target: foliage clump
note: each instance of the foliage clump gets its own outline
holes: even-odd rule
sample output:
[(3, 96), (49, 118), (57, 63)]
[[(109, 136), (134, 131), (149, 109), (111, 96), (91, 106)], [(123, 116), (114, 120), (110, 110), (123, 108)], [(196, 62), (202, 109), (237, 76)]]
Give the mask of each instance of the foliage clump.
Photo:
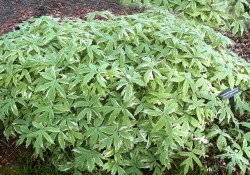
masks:
[(165, 7), (179, 16), (186, 17), (194, 20), (217, 29), (221, 29), (225, 30), (230, 31), (235, 35), (243, 35), (244, 32), (248, 32), (248, 27), (246, 26), (250, 24), (250, 3), (246, 0), (121, 0), (127, 4), (137, 4), (151, 6), (163, 6)]
[[(178, 173), (186, 173), (197, 166), (203, 167), (202, 160), (208, 156), (215, 156), (229, 163), (227, 168), (231, 174), (239, 166), (242, 172), (249, 168), (250, 148), (250, 133), (243, 129), (250, 128), (250, 123), (241, 121), (241, 116), (250, 112), (249, 107), (245, 101), (246, 95), (245, 91), (250, 80), (250, 73), (249, 64), (226, 49), (227, 45), (231, 43), (229, 39), (215, 32), (211, 28), (190, 23), (175, 17), (165, 10), (153, 10), (144, 14), (116, 17), (107, 12), (101, 13), (107, 20), (101, 21), (93, 20), (95, 14), (91, 14), (86, 22), (66, 20), (61, 22), (49, 17), (43, 17), (35, 20), (31, 23), (25, 22), (20, 26), (20, 30), (3, 36), (0, 41), (0, 119), (4, 124), (6, 137), (17, 136), (19, 144), (33, 145), (38, 156), (43, 157), (44, 151), (51, 151), (55, 158), (55, 162), (64, 172), (72, 168), (76, 175), (83, 171), (107, 171), (113, 174), (132, 174), (141, 175), (144, 169), (149, 169), (154, 174), (160, 174), (177, 166)], [(233, 116), (227, 101), (221, 100), (218, 96), (220, 91), (239, 85), (243, 92), (240, 96), (236, 95), (236, 104), (237, 110), (241, 115), (237, 118)]]

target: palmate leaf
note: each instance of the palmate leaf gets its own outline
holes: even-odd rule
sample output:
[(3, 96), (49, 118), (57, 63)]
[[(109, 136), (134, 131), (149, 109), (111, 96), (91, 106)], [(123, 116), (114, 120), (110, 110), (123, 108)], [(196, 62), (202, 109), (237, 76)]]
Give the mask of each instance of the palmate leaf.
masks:
[(43, 72), (45, 73), (40, 73), (42, 77), (46, 79), (47, 80), (49, 80), (49, 82), (42, 85), (39, 84), (36, 89), (35, 92), (43, 91), (47, 90), (46, 95), (46, 99), (47, 97), (49, 101), (54, 101), (55, 97), (55, 93), (56, 93), (61, 96), (65, 98), (66, 96), (65, 90), (64, 89), (57, 81), (54, 69), (52, 69), (52, 74), (47, 73)]
[(16, 104), (14, 100), (15, 99), (6, 99), (8, 100), (4, 100), (0, 110), (1, 115), (3, 116), (8, 115), (10, 111), (15, 115), (18, 116), (19, 114)]
[(161, 117), (157, 122), (154, 128), (154, 130), (155, 132), (159, 130), (165, 126), (168, 127), (166, 128), (171, 130), (172, 128), (169, 122), (169, 118), (165, 117)]
[(112, 130), (110, 131), (111, 128), (107, 126), (101, 126), (102, 122), (102, 120), (98, 118), (94, 122), (94, 127), (90, 127), (86, 129), (86, 132), (84, 133), (84, 137), (89, 138), (89, 144), (92, 146), (98, 143), (101, 143), (101, 139), (102, 140), (108, 136), (105, 134), (112, 134), (114, 130)]
[(149, 115), (152, 116), (156, 116), (160, 117), (154, 127), (153, 131), (157, 131), (164, 127), (165, 126), (169, 132), (173, 129), (172, 128), (171, 124), (173, 120), (174, 119), (172, 119), (170, 114), (174, 112), (178, 106), (178, 104), (176, 103), (174, 103), (169, 106), (170, 107), (165, 106), (162, 112), (160, 109), (159, 109), (155, 107), (154, 106), (154, 110), (148, 109), (147, 108), (144, 112)]
[[(39, 129), (41, 130), (38, 130), (34, 132), (29, 133), (27, 136), (26, 146), (30, 145), (31, 142), (34, 138), (35, 140), (34, 145), (35, 151), (37, 154), (41, 154), (42, 153), (41, 150), (44, 149), (48, 144), (52, 145), (50, 144), (55, 144), (53, 140), (49, 134), (43, 129)], [(34, 126), (39, 125), (40, 128), (40, 125), (39, 124), (35, 122), (34, 124), (33, 122)], [(45, 140), (49, 143), (47, 144), (44, 143), (46, 143)]]
[(121, 174), (122, 175), (126, 173), (122, 167), (117, 163), (113, 161), (112, 162), (108, 162), (103, 166), (104, 170), (108, 170), (112, 172), (110, 173), (113, 175), (117, 174)]
[(127, 169), (125, 169), (126, 174), (138, 175), (142, 175), (143, 174), (141, 170), (139, 169), (143, 168), (147, 168), (149, 163), (151, 163), (149, 158), (147, 157), (142, 156), (140, 155), (136, 155), (136, 153), (132, 152), (134, 153), (130, 153), (130, 164), (129, 164)]
[(193, 152), (183, 152), (179, 153), (183, 156), (187, 157), (188, 158), (184, 160), (181, 164), (182, 165), (180, 166), (185, 165), (184, 168), (184, 174), (187, 174), (188, 173), (190, 168), (193, 170), (194, 168), (194, 162), (200, 166), (201, 168), (202, 166), (202, 164), (198, 157), (195, 155), (197, 154), (201, 155), (202, 153), (202, 151), (200, 150), (195, 149), (193, 150), (191, 151)]
[(127, 127), (126, 126), (122, 127), (117, 131), (117, 128), (112, 127), (105, 126), (107, 127), (99, 127), (99, 130), (104, 134), (100, 135), (99, 134), (100, 147), (103, 148), (105, 147), (109, 149), (113, 147), (111, 147), (113, 144), (115, 152), (116, 151), (119, 151), (121, 147), (125, 146), (125, 147), (129, 148), (133, 145), (134, 137), (131, 133), (132, 129), (131, 129)]
[[(116, 101), (121, 98), (120, 97), (120, 94), (118, 98), (119, 99), (112, 98), (110, 100), (110, 106), (105, 106), (104, 110), (102, 111), (106, 114), (108, 114), (107, 118), (109, 123), (112, 123), (117, 117), (120, 117), (120, 118), (118, 119), (122, 119), (123, 123), (124, 124), (128, 126), (131, 125), (130, 119), (128, 118), (134, 119), (134, 115), (131, 113), (129, 109), (132, 108), (133, 105), (135, 105), (133, 101), (134, 101), (134, 99), (130, 99), (129, 101), (124, 103)], [(123, 116), (121, 117), (120, 116)]]
[(226, 149), (228, 153), (223, 154), (216, 156), (216, 157), (224, 159), (227, 158), (230, 160), (229, 164), (227, 165), (229, 175), (230, 173), (231, 175), (234, 170), (234, 168), (237, 164), (241, 169), (241, 172), (244, 174), (246, 171), (246, 166), (249, 165), (249, 161), (245, 158), (242, 155), (243, 152), (242, 151), (236, 152), (231, 149), (232, 148), (227, 147)]
[(92, 97), (90, 100), (90, 96), (85, 96), (85, 101), (78, 101), (73, 104), (74, 107), (83, 107), (82, 111), (77, 115), (77, 119), (78, 121), (82, 119), (86, 116), (87, 118), (87, 120), (90, 124), (90, 120), (91, 122), (93, 116), (95, 115), (99, 117), (101, 116), (100, 112), (98, 110), (100, 109), (101, 105), (100, 101), (99, 100), (100, 97), (98, 96)]
[(76, 153), (75, 164), (79, 166), (77, 167), (86, 167), (88, 171), (93, 171), (96, 165), (94, 164), (100, 165), (98, 166), (103, 166), (102, 156), (99, 152), (95, 151), (93, 151), (80, 147), (78, 148), (72, 149), (74, 150), (72, 151)]
[(21, 74), (19, 78), (20, 81), (24, 76), (28, 82), (31, 83), (31, 77), (29, 72), (27, 71), (29, 70), (24, 69)]
[(46, 106), (44, 106), (40, 104), (38, 104), (37, 109), (32, 112), (32, 115), (35, 115), (37, 118), (36, 117), (37, 121), (42, 122), (46, 122), (50, 123), (54, 118), (54, 113), (53, 109), (50, 105)]

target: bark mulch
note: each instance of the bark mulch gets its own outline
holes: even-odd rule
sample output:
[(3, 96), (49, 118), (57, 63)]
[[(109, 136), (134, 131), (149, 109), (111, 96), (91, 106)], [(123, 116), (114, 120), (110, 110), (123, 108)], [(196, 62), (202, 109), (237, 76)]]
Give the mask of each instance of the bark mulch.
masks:
[[(249, 33), (244, 36), (239, 38), (233, 36), (229, 36), (233, 41), (234, 39), (235, 44), (231, 46), (230, 45), (230, 49), (237, 53), (237, 54), (243, 58), (248, 62), (250, 63), (250, 33)], [(250, 30), (250, 25), (249, 27), (249, 32)]]
[(28, 19), (32, 17), (49, 16), (65, 18), (63, 17), (70, 17), (84, 19), (86, 18), (86, 14), (90, 12), (108, 10), (112, 12), (117, 15), (121, 15), (132, 14), (138, 12), (143, 12), (145, 8), (133, 7), (129, 7), (125, 6), (118, 0), (0, 0), (0, 35), (7, 32), (12, 31), (17, 25), (19, 23)]

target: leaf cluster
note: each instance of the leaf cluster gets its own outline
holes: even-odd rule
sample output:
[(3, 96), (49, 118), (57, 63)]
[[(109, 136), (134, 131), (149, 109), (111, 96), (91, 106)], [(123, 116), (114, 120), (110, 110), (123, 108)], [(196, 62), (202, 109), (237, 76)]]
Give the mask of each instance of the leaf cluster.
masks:
[(249, 25), (250, 19), (250, 2), (246, 0), (123, 0), (121, 1), (127, 4), (136, 4), (150, 6), (163, 6), (172, 12), (179, 16), (197, 21), (198, 23), (202, 23), (210, 26), (217, 29), (222, 29), (230, 32), (235, 35), (242, 35), (247, 32), (249, 32), (247, 25)]
[[(186, 174), (197, 166), (203, 167), (202, 160), (211, 152), (223, 159), (231, 161), (229, 172), (239, 166), (244, 173), (249, 166), (249, 132), (243, 128), (249, 126), (248, 122), (241, 123), (233, 116), (227, 101), (222, 100), (217, 96), (221, 91), (238, 85), (243, 91), (247, 89), (250, 78), (249, 64), (226, 49), (230, 40), (208, 27), (194, 24), (178, 18), (164, 10), (156, 10), (141, 14), (116, 17), (107, 11), (97, 14), (106, 17), (106, 21), (94, 21), (95, 14), (90, 14), (87, 22), (67, 20), (62, 21), (48, 17), (44, 17), (20, 24), (20, 30), (0, 37), (0, 119), (6, 128), (4, 133), (7, 137), (16, 136), (19, 144), (32, 145), (35, 149), (35, 153), (41, 157), (45, 151), (51, 151), (60, 170), (65, 171), (73, 169), (76, 175), (84, 171), (97, 172), (107, 171), (113, 174), (129, 174), (142, 175), (144, 169), (159, 175), (173, 167), (179, 167), (179, 171)], [(249, 106), (246, 101), (247, 94), (243, 92), (237, 99), (237, 109), (242, 116), (250, 112)], [(235, 148), (240, 151), (235, 155)]]

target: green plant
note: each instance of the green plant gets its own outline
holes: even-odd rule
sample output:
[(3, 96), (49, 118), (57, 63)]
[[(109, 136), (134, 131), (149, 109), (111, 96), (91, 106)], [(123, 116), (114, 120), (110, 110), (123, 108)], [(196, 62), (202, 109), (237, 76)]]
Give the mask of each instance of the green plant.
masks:
[[(202, 166), (202, 160), (210, 153), (226, 161), (231, 161), (229, 172), (235, 167), (240, 167), (243, 173), (248, 168), (249, 134), (244, 128), (248, 123), (237, 125), (237, 121), (250, 110), (245, 100), (248, 95), (244, 92), (247, 88), (250, 78), (249, 64), (226, 49), (227, 45), (231, 43), (229, 39), (216, 32), (211, 28), (177, 18), (165, 10), (153, 10), (144, 14), (116, 17), (107, 12), (98, 13), (108, 21), (93, 21), (95, 14), (90, 14), (87, 22), (66, 20), (61, 22), (49, 17), (44, 17), (23, 23), (19, 30), (0, 37), (0, 120), (4, 123), (6, 137), (17, 136), (19, 144), (33, 145), (38, 156), (43, 157), (44, 151), (50, 151), (54, 156), (54, 162), (62, 172), (73, 168), (76, 175), (86, 170), (97, 173), (105, 171), (115, 174), (143, 174), (143, 169), (149, 169), (154, 174), (161, 174), (167, 170), (171, 171), (171, 167), (178, 167), (178, 172), (187, 174), (189, 170)], [(237, 99), (237, 109), (240, 114), (237, 118), (233, 116), (227, 101), (222, 100), (217, 96), (221, 91), (239, 85), (243, 92)], [(232, 155), (232, 151), (241, 159), (236, 161)], [(241, 151), (233, 151), (238, 147)]]
[(250, 20), (250, 5), (249, 1), (243, 0), (231, 0), (230, 3), (230, 7), (231, 7), (229, 11), (231, 15), (230, 24), (231, 24), (230, 27), (234, 35), (238, 33), (241, 33), (239, 34), (243, 35), (244, 31), (248, 31), (247, 26)]
[(231, 31), (234, 35), (238, 34), (239, 35), (243, 35), (243, 33), (248, 31), (246, 24), (250, 19), (250, 14), (249, 16), (250, 8), (250, 3), (245, 0), (176, 0), (122, 0), (124, 3), (129, 4), (133, 3), (137, 4), (151, 6), (149, 5), (159, 6), (163, 6), (165, 7), (179, 16), (186, 17), (189, 19), (193, 19), (199, 23), (203, 23), (217, 29), (221, 29)]

